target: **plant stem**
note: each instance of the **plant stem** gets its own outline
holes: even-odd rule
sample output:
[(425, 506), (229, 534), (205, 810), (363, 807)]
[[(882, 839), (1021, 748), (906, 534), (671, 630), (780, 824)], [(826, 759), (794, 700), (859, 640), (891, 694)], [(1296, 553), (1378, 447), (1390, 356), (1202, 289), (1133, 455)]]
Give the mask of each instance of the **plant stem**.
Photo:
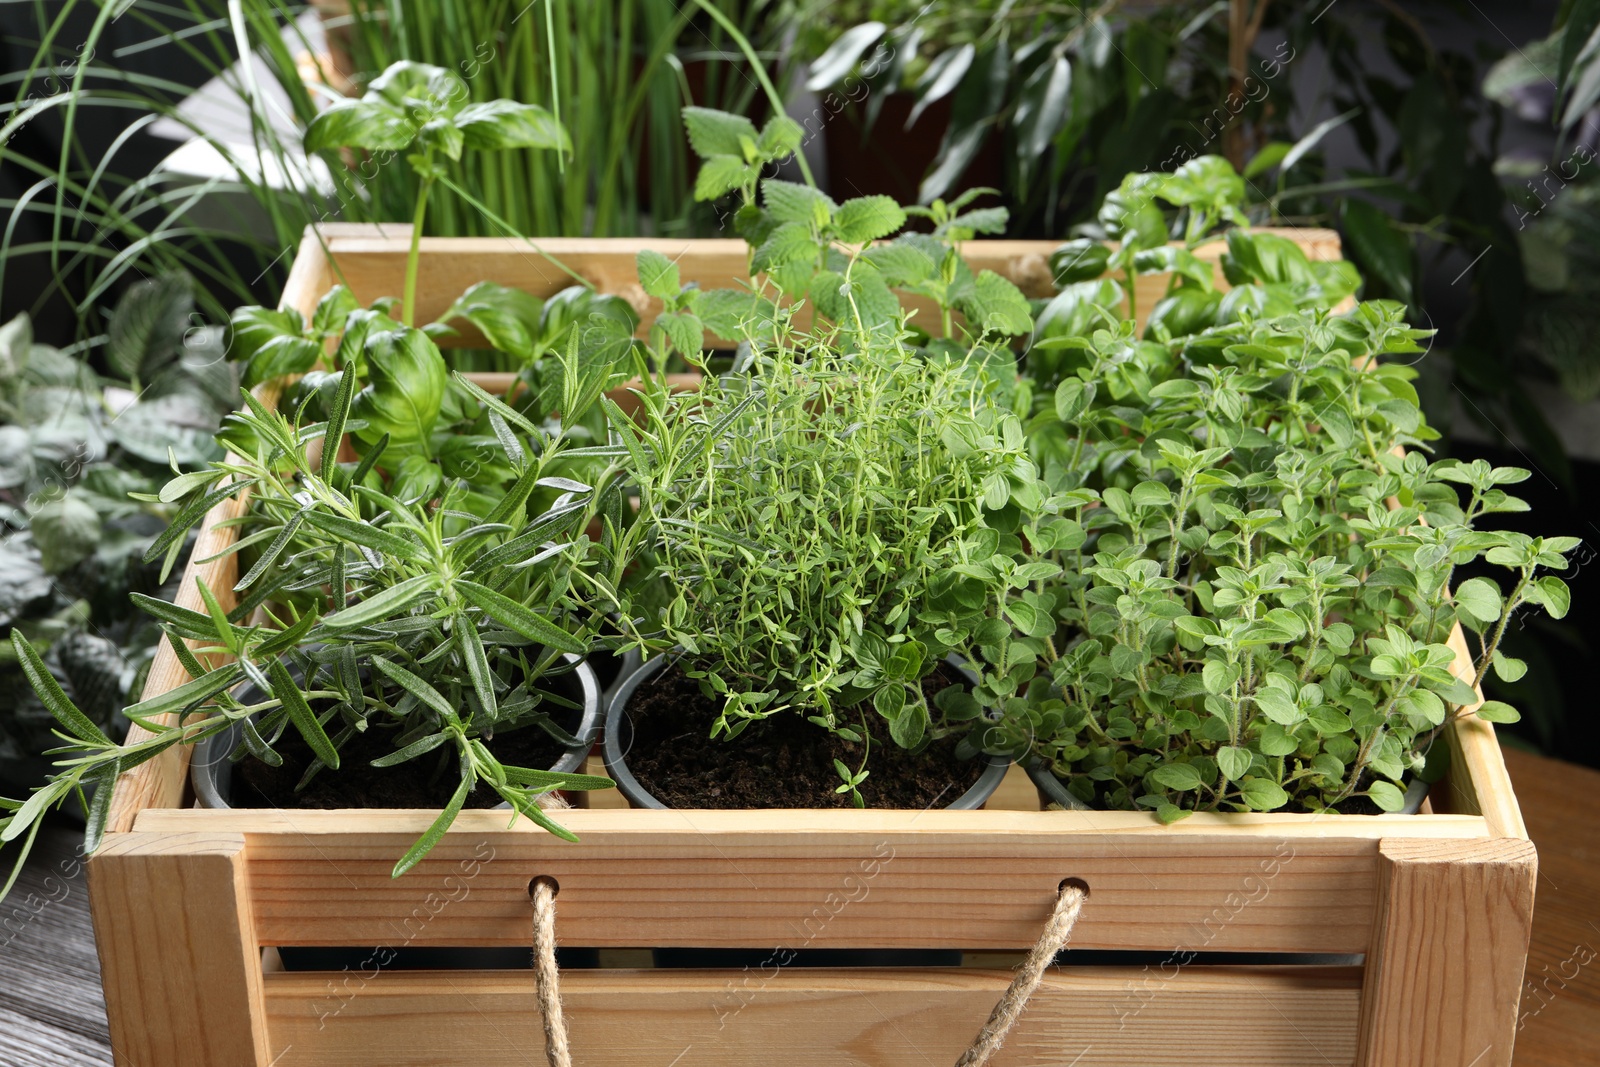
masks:
[(406, 266), (402, 310), (402, 323), (407, 326), (413, 326), (415, 322), (415, 303), (416, 287), (420, 257), (420, 243), (429, 192), (434, 180), (431, 175), (421, 180), (413, 219), (411, 239)]

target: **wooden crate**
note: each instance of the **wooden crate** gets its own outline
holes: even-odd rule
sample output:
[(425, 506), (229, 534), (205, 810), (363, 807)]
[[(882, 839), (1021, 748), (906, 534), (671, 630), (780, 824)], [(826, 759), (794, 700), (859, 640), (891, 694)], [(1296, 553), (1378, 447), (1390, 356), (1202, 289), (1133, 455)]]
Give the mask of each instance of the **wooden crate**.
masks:
[[(466, 811), (424, 863), (398, 881), (388, 871), (435, 814), (422, 811), (197, 810), (186, 806), (186, 748), (174, 748), (119, 780), (107, 839), (87, 868), (116, 1062), (127, 1067), (350, 1067), (469, 1063), (486, 1067), (539, 1062), (541, 1042), (531, 971), (282, 972), (271, 946), (526, 946), (532, 939), (528, 882), (543, 874), (559, 880), (558, 933), (564, 945), (601, 947), (920, 948), (1015, 951), (1033, 943), (1064, 879), (1081, 878), (1091, 889), (1072, 947), (1165, 953), (1151, 966), (1061, 968), (1048, 977), (996, 1062), (1013, 1065), (1379, 1065), (1481, 1067), (1510, 1064), (1537, 867), (1491, 726), (1472, 718), (1448, 730), (1454, 768), (1421, 816), (1199, 814), (1168, 828), (1143, 813), (1035, 811), (639, 811), (598, 808), (563, 813), (582, 843), (568, 844), (497, 812)], [(562, 982), (578, 1063), (602, 1065), (866, 1064), (893, 1067), (951, 1062), (977, 1031), (1009, 978), (1005, 969), (783, 969), (568, 971)], [(364, 302), (400, 290), (405, 231), (331, 227), (302, 243), (283, 302), (304, 312), (339, 278)], [(548, 295), (569, 279), (519, 241), (424, 240), (418, 318), (425, 322), (468, 284), (486, 278)], [(685, 280), (727, 285), (744, 271), (744, 248), (734, 241), (550, 241), (542, 246), (606, 289), (633, 295), (633, 251), (649, 245), (678, 260)], [(968, 258), (1040, 291), (1049, 243), (975, 241)], [(1188, 961), (1195, 951), (1362, 954), (1362, 966), (1211, 966)], [(198, 609), (197, 577), (230, 606), (236, 557), (190, 566), (179, 602)], [(242, 501), (227, 501), (210, 514), (193, 558), (207, 558), (229, 542)], [(186, 678), (165, 646), (151, 669), (147, 698)], [(1337, 256), (1336, 236), (1296, 232), (1315, 257)], [(1469, 658), (1457, 631), (1458, 672)]]

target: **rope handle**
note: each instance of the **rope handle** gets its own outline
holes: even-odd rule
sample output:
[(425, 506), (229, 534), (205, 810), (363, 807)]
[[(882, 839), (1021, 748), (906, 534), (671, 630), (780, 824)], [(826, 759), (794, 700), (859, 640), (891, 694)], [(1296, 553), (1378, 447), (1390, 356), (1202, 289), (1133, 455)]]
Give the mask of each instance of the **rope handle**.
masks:
[[(957, 1062), (955, 1067), (982, 1067), (996, 1052), (1042, 982), (1044, 973), (1067, 943), (1089, 893), (1087, 885), (1077, 878), (1062, 881), (1057, 899), (1043, 931), (974, 1040)], [(545, 1052), (549, 1067), (571, 1067), (571, 1054), (560, 996), (555, 933), (555, 899), (560, 886), (549, 876), (538, 876), (529, 883), (533, 914), (533, 944), (536, 993), (545, 1035)]]
[(558, 882), (547, 876), (538, 876), (529, 883), (529, 892), (532, 903), (534, 967), (536, 994), (545, 1036), (545, 1052), (549, 1067), (571, 1067), (571, 1054), (560, 996), (555, 933), (555, 899), (559, 889)]
[(1058, 897), (1043, 932), (1016, 973), (974, 1041), (957, 1062), (956, 1067), (982, 1067), (998, 1049), (1041, 983), (1045, 971), (1053, 962), (1058, 951), (1065, 947), (1089, 893), (1087, 885), (1078, 879), (1066, 879), (1060, 884)]

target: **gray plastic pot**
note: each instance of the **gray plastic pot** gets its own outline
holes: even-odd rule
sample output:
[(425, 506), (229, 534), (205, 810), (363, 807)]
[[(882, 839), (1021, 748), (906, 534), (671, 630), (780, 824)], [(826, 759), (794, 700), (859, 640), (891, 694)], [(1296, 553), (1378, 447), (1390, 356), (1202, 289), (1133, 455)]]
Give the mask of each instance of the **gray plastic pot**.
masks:
[[(206, 808), (230, 808), (233, 763), (228, 757), (241, 741), (242, 725), (236, 724), (228, 729), (198, 742), (191, 757), (190, 777), (199, 805)], [(598, 683), (592, 669), (578, 655), (563, 654), (567, 662), (576, 664), (575, 673), (582, 691), (582, 705), (577, 728), (571, 732), (579, 739), (579, 744), (568, 747), (562, 756), (549, 770), (560, 773), (580, 773), (600, 727), (602, 703)], [(250, 703), (264, 699), (254, 685), (248, 684), (240, 692), (241, 702)]]
[[(1066, 810), (1094, 810), (1070, 792), (1061, 781), (1042, 761), (1030, 760), (1026, 765), (1026, 771), (1039, 792), (1042, 806), (1057, 805)], [(1414, 779), (1406, 791), (1403, 806), (1399, 814), (1417, 814), (1428, 793), (1428, 784), (1419, 779)]]
[[(632, 739), (631, 723), (627, 716), (627, 706), (633, 694), (672, 661), (671, 656), (656, 656), (622, 679), (606, 709), (603, 751), (607, 773), (616, 783), (618, 789), (633, 808), (664, 809), (669, 807), (645, 789), (627, 767), (625, 757)], [(974, 785), (945, 807), (949, 809), (976, 809), (981, 807), (997, 789), (1011, 762), (1003, 757), (990, 757), (990, 762)], [(953, 656), (945, 662), (971, 685), (978, 681)]]

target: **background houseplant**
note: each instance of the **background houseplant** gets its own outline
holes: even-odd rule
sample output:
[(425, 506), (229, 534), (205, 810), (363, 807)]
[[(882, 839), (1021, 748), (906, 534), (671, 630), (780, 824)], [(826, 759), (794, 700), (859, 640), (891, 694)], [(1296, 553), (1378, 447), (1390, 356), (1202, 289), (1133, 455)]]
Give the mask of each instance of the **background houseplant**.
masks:
[[(0, 328), (0, 557), (5, 560), (0, 627), (27, 635), (46, 655), (49, 666), (99, 728), (112, 729), (129, 694), (138, 692), (160, 631), (132, 609), (128, 592), (158, 594), (171, 567), (142, 559), (177, 507), (158, 493), (168, 474), (200, 465), (219, 454), (211, 438), (233, 394), (233, 369), (223, 362), (221, 328), (193, 326), (193, 300), (187, 276), (173, 274), (128, 289), (110, 318), (109, 338), (100, 338), (112, 377), (97, 375), (80, 355), (34, 342), (26, 315)], [(50, 717), (8, 649), (0, 655), (0, 679), (7, 696), (0, 711), (0, 763), (8, 783), (22, 790), (43, 779), (49, 764), (37, 756), (52, 745)], [(186, 545), (180, 537), (170, 547), (174, 558)]]

